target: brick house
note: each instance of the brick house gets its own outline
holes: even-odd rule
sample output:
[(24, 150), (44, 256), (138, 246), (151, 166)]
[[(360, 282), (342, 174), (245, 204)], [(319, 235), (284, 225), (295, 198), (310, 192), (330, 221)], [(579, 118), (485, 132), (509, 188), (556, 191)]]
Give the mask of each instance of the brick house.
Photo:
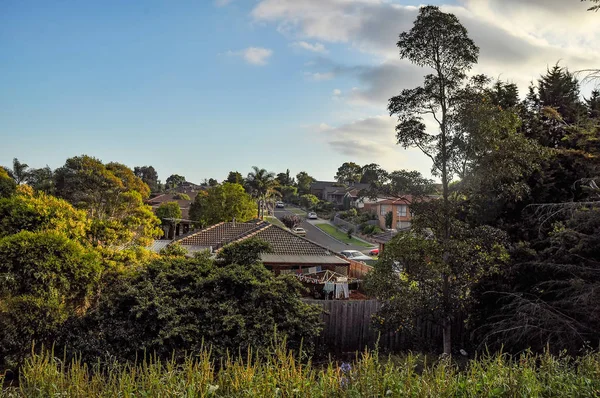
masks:
[(392, 212), (392, 223), (391, 228), (399, 230), (410, 227), (412, 215), (411, 216), (410, 205), (413, 198), (409, 194), (400, 198), (388, 199), (383, 199), (373, 203), (365, 203), (363, 210), (377, 215), (378, 219), (378, 224), (381, 229), (388, 229), (385, 222), (387, 213)]

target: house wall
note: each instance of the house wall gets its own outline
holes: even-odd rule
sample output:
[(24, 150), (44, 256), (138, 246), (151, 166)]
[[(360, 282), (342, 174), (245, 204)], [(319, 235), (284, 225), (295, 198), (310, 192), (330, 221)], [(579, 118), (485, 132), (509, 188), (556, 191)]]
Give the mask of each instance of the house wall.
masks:
[[(410, 223), (411, 219), (410, 209), (410, 205), (406, 204), (389, 204), (387, 205), (378, 203), (374, 206), (377, 214), (380, 228), (386, 230), (385, 219), (385, 215), (391, 210), (393, 214), (392, 229), (397, 229), (401, 226), (406, 226), (402, 223)], [(405, 212), (398, 213), (402, 206), (405, 206)]]

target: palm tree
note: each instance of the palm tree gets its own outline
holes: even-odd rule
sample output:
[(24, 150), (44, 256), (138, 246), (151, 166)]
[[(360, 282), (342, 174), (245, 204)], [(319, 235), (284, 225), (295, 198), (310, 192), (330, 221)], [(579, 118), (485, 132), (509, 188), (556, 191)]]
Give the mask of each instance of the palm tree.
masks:
[(13, 158), (13, 165), (12, 170), (7, 170), (8, 174), (14, 179), (16, 183), (20, 185), (20, 184), (24, 183), (28, 175), (27, 170), (29, 166), (27, 164), (19, 162), (18, 158)]
[(249, 172), (247, 178), (247, 184), (250, 190), (251, 195), (259, 200), (259, 210), (258, 217), (262, 219), (264, 218), (264, 213), (263, 204), (266, 204), (266, 199), (276, 196), (276, 192), (275, 187), (277, 186), (277, 182), (275, 179), (275, 173), (269, 172), (265, 169), (261, 169), (256, 166), (252, 166), (253, 171)]

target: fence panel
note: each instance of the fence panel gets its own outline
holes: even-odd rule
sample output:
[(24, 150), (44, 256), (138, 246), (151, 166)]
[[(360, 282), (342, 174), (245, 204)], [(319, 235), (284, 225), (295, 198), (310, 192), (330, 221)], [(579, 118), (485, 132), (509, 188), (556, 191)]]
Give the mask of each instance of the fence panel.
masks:
[[(337, 354), (364, 350), (367, 347), (373, 349), (378, 342), (380, 348), (389, 351), (398, 351), (408, 348), (416, 342), (422, 346), (440, 347), (442, 340), (442, 328), (430, 321), (421, 318), (415, 321), (415, 333), (411, 334), (402, 331), (385, 333), (381, 333), (373, 326), (372, 317), (381, 307), (381, 303), (376, 300), (323, 300), (303, 299), (306, 303), (320, 306), (324, 310), (320, 318), (325, 326), (317, 343), (329, 348), (329, 351)], [(453, 334), (455, 342), (464, 342), (464, 328), (462, 319), (457, 319), (453, 327)]]

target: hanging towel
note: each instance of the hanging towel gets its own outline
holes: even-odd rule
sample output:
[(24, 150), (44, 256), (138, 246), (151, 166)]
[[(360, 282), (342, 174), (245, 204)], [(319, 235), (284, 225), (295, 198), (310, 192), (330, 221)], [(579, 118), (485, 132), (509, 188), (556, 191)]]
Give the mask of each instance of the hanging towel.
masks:
[(329, 293), (334, 291), (334, 284), (330, 282), (325, 282), (323, 289), (324, 293)]
[(349, 288), (347, 283), (343, 283), (342, 286), (342, 287), (344, 298), (349, 298)]

